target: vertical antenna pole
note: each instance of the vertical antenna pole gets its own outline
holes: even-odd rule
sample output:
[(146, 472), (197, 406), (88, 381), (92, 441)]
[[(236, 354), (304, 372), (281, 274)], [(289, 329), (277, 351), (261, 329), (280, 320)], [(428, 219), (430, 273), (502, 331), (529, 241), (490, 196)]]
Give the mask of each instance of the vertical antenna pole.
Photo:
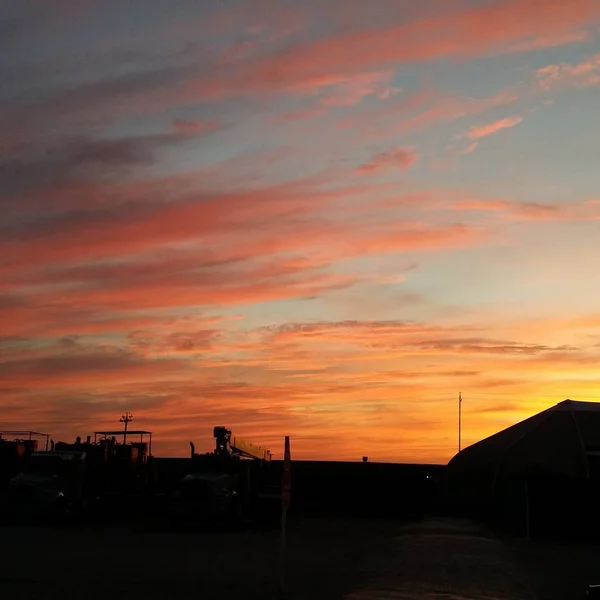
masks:
[(123, 442), (124, 446), (126, 444), (126, 440), (129, 421), (130, 423), (133, 419), (133, 415), (131, 413), (127, 412), (121, 417), (120, 422), (124, 423), (124, 431)]

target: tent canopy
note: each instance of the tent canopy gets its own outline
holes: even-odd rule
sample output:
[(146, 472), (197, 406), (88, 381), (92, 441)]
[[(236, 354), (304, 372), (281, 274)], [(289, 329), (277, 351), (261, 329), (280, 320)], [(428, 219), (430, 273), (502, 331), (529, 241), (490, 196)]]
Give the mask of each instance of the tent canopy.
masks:
[(600, 403), (574, 401), (569, 399), (474, 444), (459, 452), (448, 464), (447, 474), (450, 479), (474, 483), (478, 481), (494, 488), (499, 479), (519, 476), (536, 471), (561, 476), (587, 478), (596, 474), (600, 457)]

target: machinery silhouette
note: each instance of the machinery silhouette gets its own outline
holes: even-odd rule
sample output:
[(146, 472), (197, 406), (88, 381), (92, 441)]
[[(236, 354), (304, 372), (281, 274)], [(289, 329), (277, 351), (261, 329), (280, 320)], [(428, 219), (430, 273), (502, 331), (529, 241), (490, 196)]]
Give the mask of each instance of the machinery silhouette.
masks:
[(215, 449), (212, 453), (196, 454), (194, 444), (190, 441), (191, 455), (190, 469), (170, 498), (169, 511), (172, 523), (176, 526), (200, 525), (248, 522), (256, 518), (270, 501), (280, 499), (280, 492), (270, 484), (272, 480), (270, 467), (271, 459), (270, 451), (232, 434), (231, 430), (218, 425), (213, 431), (215, 442)]

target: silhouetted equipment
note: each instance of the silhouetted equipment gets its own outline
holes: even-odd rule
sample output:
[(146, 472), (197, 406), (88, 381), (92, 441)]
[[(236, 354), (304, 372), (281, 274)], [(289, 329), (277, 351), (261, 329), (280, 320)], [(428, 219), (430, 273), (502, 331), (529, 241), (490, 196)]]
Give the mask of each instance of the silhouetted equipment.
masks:
[[(127, 432), (127, 435), (132, 436), (140, 436), (139, 442), (127, 444), (127, 446), (132, 446), (137, 448), (140, 450), (144, 463), (148, 456), (152, 456), (152, 432), (141, 430), (133, 430)], [(106, 441), (109, 437), (112, 438), (117, 436), (123, 434), (123, 431), (98, 431), (94, 433), (94, 444), (99, 442), (98, 436), (100, 436), (100, 441)], [(148, 438), (148, 442), (143, 441), (146, 435)], [(116, 444), (116, 439), (112, 442)]]
[(369, 458), (368, 460), (368, 456), (363, 456), (362, 458), (362, 462), (364, 463), (368, 462)]
[[(289, 502), (289, 490), (284, 490), (284, 460), (274, 460), (269, 450), (233, 434), (229, 428), (219, 426), (213, 428), (215, 444), (212, 452), (198, 454), (194, 443), (190, 441), (188, 458), (154, 458), (151, 453), (152, 434), (148, 431), (127, 431), (126, 444), (121, 443), (123, 430), (95, 432), (93, 436), (79, 436), (69, 443), (48, 441), (51, 452), (37, 452), (36, 440), (14, 440), (0, 439), (0, 469), (7, 465), (7, 455), (17, 457), (5, 482), (12, 478), (12, 507), (21, 506), (19, 498), (29, 498), (27, 505), (30, 515), (65, 514), (84, 514), (105, 519), (128, 520), (149, 517), (154, 524), (162, 514), (183, 525), (228, 523), (269, 518), (275, 523), (281, 514), (281, 504)], [(441, 468), (433, 465), (403, 465), (376, 463), (364, 457), (362, 462), (294, 461), (294, 502), (289, 505), (293, 513), (384, 515), (405, 516), (418, 512), (423, 505), (423, 494), (429, 492), (432, 474), (439, 473)], [(28, 454), (37, 454), (30, 462), (26, 460)], [(10, 510), (0, 512), (10, 518)]]
[(0, 432), (0, 490), (9, 480), (9, 479), (19, 473), (29, 455), (38, 450), (38, 438), (42, 438), (45, 442), (46, 449), (48, 448), (49, 434), (42, 433), (31, 431), (22, 431), (6, 430)]
[(8, 439), (20, 441), (33, 441), (37, 438), (41, 438), (45, 440), (45, 449), (48, 450), (50, 434), (33, 431), (28, 431), (4, 430), (0, 432), (0, 440), (8, 440)]
[(123, 442), (123, 444), (126, 444), (126, 441), (128, 429), (128, 424), (133, 420), (133, 416), (131, 413), (127, 412), (121, 417), (120, 422), (124, 423)]
[(216, 442), (215, 453), (221, 455), (225, 454), (235, 456), (241, 458), (247, 458), (268, 461), (272, 460), (270, 451), (255, 445), (239, 437), (232, 436), (232, 431), (222, 426), (216, 426), (213, 431)]
[(192, 454), (188, 473), (181, 482), (178, 489), (171, 495), (170, 512), (172, 520), (179, 524), (213, 524), (251, 518), (255, 513), (259, 502), (262, 498), (265, 473), (271, 460), (271, 454), (268, 450), (232, 434), (231, 430), (220, 425), (212, 429), (215, 440), (215, 449), (212, 453), (196, 454), (194, 444), (190, 443)]

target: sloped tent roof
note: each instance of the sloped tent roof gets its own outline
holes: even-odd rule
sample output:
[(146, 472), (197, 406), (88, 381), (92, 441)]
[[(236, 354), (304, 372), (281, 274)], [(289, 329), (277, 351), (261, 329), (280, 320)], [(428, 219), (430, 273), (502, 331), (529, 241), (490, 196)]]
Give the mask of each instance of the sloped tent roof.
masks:
[(466, 448), (453, 457), (446, 469), (447, 480), (455, 484), (462, 483), (471, 488), (478, 487), (492, 491), (500, 479), (518, 476), (533, 472), (588, 479), (594, 452), (600, 454), (600, 403), (566, 400), (548, 409), (478, 442)]

